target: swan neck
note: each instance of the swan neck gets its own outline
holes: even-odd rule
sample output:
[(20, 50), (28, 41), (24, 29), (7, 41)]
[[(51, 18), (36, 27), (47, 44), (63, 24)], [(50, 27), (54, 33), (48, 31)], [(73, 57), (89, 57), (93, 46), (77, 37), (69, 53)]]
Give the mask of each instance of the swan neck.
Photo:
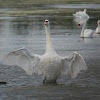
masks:
[(46, 34), (46, 53), (54, 53), (55, 51), (53, 48), (51, 40), (50, 31), (50, 26), (48, 25), (45, 26)]
[(84, 32), (86, 25), (86, 23), (84, 23), (82, 27), (82, 29), (80, 37), (84, 37)]

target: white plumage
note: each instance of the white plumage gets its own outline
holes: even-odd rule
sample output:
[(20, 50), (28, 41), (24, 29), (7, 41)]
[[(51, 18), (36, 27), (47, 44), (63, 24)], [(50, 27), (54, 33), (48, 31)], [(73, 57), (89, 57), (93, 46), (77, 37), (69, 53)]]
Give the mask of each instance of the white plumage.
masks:
[(43, 81), (44, 83), (51, 82), (56, 82), (57, 78), (62, 74), (66, 74), (72, 76), (70, 77), (75, 78), (80, 71), (81, 70), (86, 70), (87, 68), (85, 61), (83, 59), (78, 53), (74, 52), (71, 56), (67, 57), (62, 57), (57, 54), (52, 45), (50, 35), (49, 21), (47, 20), (45, 20), (46, 39), (46, 50), (45, 54), (41, 56), (34, 54), (30, 53), (29, 51), (24, 48), (20, 49), (17, 50), (7, 54), (8, 55), (5, 55), (3, 60), (3, 64), (10, 65), (16, 65), (22, 68), (27, 74), (32, 75), (33, 73), (37, 73), (43, 76)]
[(82, 30), (80, 36), (80, 37), (84, 38), (82, 37), (95, 37), (97, 35), (95, 35), (93, 30), (89, 29), (84, 29), (86, 28), (86, 24), (89, 19), (89, 15), (86, 13), (86, 9), (83, 10), (85, 11), (80, 11), (75, 13), (74, 15), (73, 13), (74, 19), (74, 20), (78, 25), (82, 25)]
[(100, 34), (100, 20), (98, 20), (97, 23), (98, 27), (97, 27), (95, 32), (96, 34)]

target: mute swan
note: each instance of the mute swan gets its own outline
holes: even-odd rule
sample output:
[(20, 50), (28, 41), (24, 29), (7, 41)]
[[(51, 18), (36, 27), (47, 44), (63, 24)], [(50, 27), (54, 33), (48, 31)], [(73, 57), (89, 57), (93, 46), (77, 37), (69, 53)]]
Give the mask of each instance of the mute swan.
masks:
[(10, 65), (16, 65), (22, 68), (27, 74), (32, 75), (32, 73), (38, 73), (38, 74), (43, 76), (43, 83), (47, 83), (50, 82), (48, 83), (56, 82), (57, 78), (62, 74), (66, 74), (72, 76), (70, 77), (75, 78), (80, 71), (81, 70), (86, 70), (87, 68), (86, 64), (82, 57), (76, 52), (74, 52), (71, 56), (67, 57), (66, 55), (66, 57), (62, 57), (57, 54), (52, 45), (51, 40), (50, 34), (49, 21), (47, 20), (45, 20), (44, 25), (45, 23), (46, 37), (46, 51), (44, 55), (42, 55), (42, 56), (30, 53), (29, 51), (24, 48), (16, 50), (17, 51), (13, 51), (4, 56), (3, 60), (3, 64)]
[(74, 19), (74, 21), (78, 24), (78, 28), (79, 28), (81, 24), (82, 26), (82, 30), (80, 36), (81, 38), (88, 37), (94, 37), (94, 31), (90, 29), (85, 29), (87, 21), (88, 21), (89, 17), (90, 16), (86, 13), (86, 9), (83, 10), (85, 11), (80, 11), (75, 13), (74, 15), (73, 13)]
[(98, 27), (97, 27), (95, 32), (96, 34), (100, 34), (100, 20), (98, 20), (97, 23)]

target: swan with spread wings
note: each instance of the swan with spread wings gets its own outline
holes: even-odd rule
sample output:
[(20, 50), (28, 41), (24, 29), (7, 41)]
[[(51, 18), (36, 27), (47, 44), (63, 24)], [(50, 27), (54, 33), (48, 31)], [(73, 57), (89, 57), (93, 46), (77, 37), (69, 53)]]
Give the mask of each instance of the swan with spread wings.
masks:
[(64, 57), (59, 56), (54, 49), (51, 41), (50, 32), (49, 21), (47, 20), (45, 20), (44, 25), (45, 25), (46, 35), (46, 50), (45, 54), (40, 56), (40, 55), (33, 54), (29, 52), (29, 51), (24, 48), (19, 49), (11, 52), (4, 56), (3, 60), (3, 64), (10, 65), (16, 65), (22, 68), (27, 74), (32, 75), (34, 73), (38, 73), (38, 74), (43, 76), (43, 83), (47, 83), (50, 82), (48, 83), (56, 82), (57, 78), (62, 74), (66, 74), (72, 76), (70, 77), (75, 78), (81, 70), (86, 70), (87, 68), (86, 64), (84, 60), (81, 56), (81, 55), (76, 52), (75, 51), (72, 55)]

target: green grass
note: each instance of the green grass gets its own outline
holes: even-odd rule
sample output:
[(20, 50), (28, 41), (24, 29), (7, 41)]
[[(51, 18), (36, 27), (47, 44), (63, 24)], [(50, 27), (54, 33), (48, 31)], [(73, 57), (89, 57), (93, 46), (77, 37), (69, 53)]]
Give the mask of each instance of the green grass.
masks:
[[(72, 13), (74, 13), (80, 10), (82, 11), (84, 9), (80, 9), (76, 8), (78, 9), (74, 9), (66, 8), (68, 9), (64, 8), (66, 9), (62, 8), (64, 9), (45, 9), (37, 10), (39, 9), (35, 10), (21, 11), (6, 11), (2, 12), (4, 11), (0, 12), (0, 16), (6, 16), (4, 17), (9, 16), (28, 16), (32, 15), (30, 16), (39, 15), (39, 16), (42, 15), (48, 15), (53, 16), (51, 15), (56, 15), (69, 16), (67, 15), (72, 16)], [(88, 8), (87, 13), (90, 14), (93, 12), (100, 13), (100, 9), (93, 9), (95, 10), (91, 9), (89, 9)]]
[(31, 10), (27, 11), (10, 11), (0, 12), (0, 16), (21, 16), (34, 15), (50, 15), (48, 14), (53, 15), (59, 15), (57, 14), (64, 15), (62, 14), (66, 15), (70, 15), (75, 12), (75, 9), (69, 9), (71, 10), (67, 9), (45, 9), (41, 10), (33, 10), (29, 11)]
[(100, 3), (100, 0), (0, 0), (0, 3), (4, 3), (4, 4), (8, 3), (12, 4), (13, 3), (17, 3), (15, 4), (20, 3), (27, 4), (25, 3), (29, 4), (27, 3), (38, 4), (63, 4), (67, 3), (65, 4), (70, 3)]
[[(100, 3), (100, 0), (0, 0), (0, 8), (11, 8), (13, 10), (14, 7), (15, 9), (18, 8), (17, 10), (19, 11), (3, 11), (0, 12), (0, 16), (21, 16), (36, 15), (72, 15), (72, 13), (74, 13), (78, 10), (76, 9), (67, 9), (69, 8), (65, 9), (49, 9), (47, 8), (48, 9), (41, 8), (43, 9), (39, 8), (41, 9), (38, 8), (37, 10), (37, 5), (34, 4), (76, 4), (80, 3), (78, 4), (82, 3), (80, 4), (87, 3), (85, 4), (90, 3), (90, 4), (93, 3)], [(32, 10), (27, 10), (24, 8), (29, 8)], [(23, 11), (21, 11), (20, 12), (20, 7), (21, 9), (22, 10), (23, 8)], [(27, 11), (24, 11), (25, 9)]]
[(0, 0), (0, 8), (5, 8), (3, 7), (10, 8), (22, 8), (30, 6), (32, 7), (34, 4), (100, 4), (100, 0)]

